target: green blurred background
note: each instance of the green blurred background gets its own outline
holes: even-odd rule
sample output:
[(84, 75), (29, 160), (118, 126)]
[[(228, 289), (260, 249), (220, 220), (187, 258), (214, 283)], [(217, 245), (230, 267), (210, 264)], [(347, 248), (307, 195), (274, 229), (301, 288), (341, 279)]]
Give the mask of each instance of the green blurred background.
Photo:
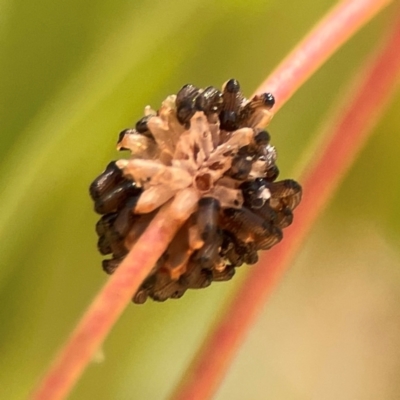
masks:
[[(0, 0), (0, 65), (1, 131), (0, 154), (0, 398), (5, 399), (24, 399), (99, 288), (108, 279), (101, 269), (94, 227), (97, 218), (88, 195), (88, 184), (116, 154), (114, 147), (119, 131), (137, 121), (147, 103), (156, 108), (166, 95), (176, 92), (184, 83), (219, 86), (233, 76), (241, 82), (244, 92), (250, 95), (273, 68), (335, 2), (331, 0), (236, 1), (178, 0), (173, 2), (140, 0), (88, 0), (50, 1)], [(369, 142), (310, 236), (297, 260), (259, 318), (215, 399), (400, 399), (400, 244), (400, 186), (398, 182), (400, 171), (400, 98), (398, 94)], [(129, 306), (96, 358), (72, 393), (70, 399), (166, 399), (206, 333), (249, 269), (242, 267), (233, 281), (188, 293), (178, 301)], [(279, 153), (281, 177), (299, 178), (299, 164), (341, 89), (354, 75), (391, 20), (393, 8), (385, 11), (351, 40), (294, 96), (275, 118), (269, 129)]]

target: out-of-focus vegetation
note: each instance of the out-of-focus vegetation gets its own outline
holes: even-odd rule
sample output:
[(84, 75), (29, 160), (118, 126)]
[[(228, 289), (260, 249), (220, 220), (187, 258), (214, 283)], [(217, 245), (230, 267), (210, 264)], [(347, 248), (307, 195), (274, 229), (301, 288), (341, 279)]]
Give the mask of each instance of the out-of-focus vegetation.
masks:
[[(220, 86), (227, 78), (236, 77), (248, 95), (335, 1), (331, 0), (233, 1), (94, 0), (59, 2), (40, 0), (34, 2), (2, 0), (0, 4), (0, 92), (1, 104), (0, 179), (0, 398), (12, 400), (25, 397), (98, 289), (108, 279), (101, 270), (94, 229), (96, 219), (88, 193), (88, 185), (109, 161), (117, 157), (114, 147), (119, 131), (137, 121), (147, 103), (156, 108), (165, 96), (175, 92), (185, 83)], [(295, 264), (259, 319), (216, 398), (221, 399), (398, 399), (400, 395), (399, 369), (400, 359), (400, 181), (400, 96), (397, 96), (323, 217), (319, 221)], [(242, 268), (233, 281), (198, 291), (190, 291), (180, 300), (129, 307), (112, 332), (101, 352), (72, 393), (71, 399), (166, 399), (208, 329), (239, 282), (251, 268)], [(278, 149), (281, 177), (299, 178), (296, 166), (318, 131), (340, 90), (363, 63), (392, 17), (390, 8), (368, 25), (330, 60), (276, 116), (269, 130)]]

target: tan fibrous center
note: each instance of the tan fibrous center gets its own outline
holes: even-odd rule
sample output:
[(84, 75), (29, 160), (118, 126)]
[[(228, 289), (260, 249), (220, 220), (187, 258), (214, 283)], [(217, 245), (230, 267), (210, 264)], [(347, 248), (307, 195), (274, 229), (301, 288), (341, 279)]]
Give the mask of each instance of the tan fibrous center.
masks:
[(200, 173), (195, 176), (194, 180), (194, 184), (196, 188), (199, 192), (205, 193), (209, 192), (213, 185), (212, 176), (208, 173)]

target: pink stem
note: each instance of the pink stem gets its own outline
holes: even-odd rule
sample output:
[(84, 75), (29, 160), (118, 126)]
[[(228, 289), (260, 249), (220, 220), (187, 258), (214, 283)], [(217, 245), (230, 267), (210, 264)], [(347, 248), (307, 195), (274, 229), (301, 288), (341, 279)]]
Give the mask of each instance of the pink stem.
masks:
[(277, 111), (318, 68), (360, 28), (383, 8), (391, 2), (391, 0), (343, 0), (338, 3), (308, 34), (296, 47), (278, 66), (268, 78), (257, 89), (256, 93), (269, 92), (273, 93), (276, 101), (273, 111)]
[(209, 399), (217, 389), (246, 335), (265, 302), (281, 279), (285, 271), (296, 255), (314, 223), (324, 208), (365, 143), (386, 106), (400, 79), (400, 17), (395, 23), (395, 30), (381, 51), (367, 70), (360, 74), (364, 78), (357, 90), (352, 85), (353, 95), (346, 99), (346, 106), (340, 108), (341, 113), (328, 135), (328, 142), (301, 180), (304, 194), (303, 200), (297, 210), (294, 226), (288, 229), (283, 242), (266, 253), (262, 260), (251, 272), (236, 293), (234, 298), (209, 336), (172, 398), (176, 400), (188, 399), (192, 400)]
[[(179, 227), (179, 221), (172, 221), (167, 209), (162, 209), (116, 271), (96, 297), (45, 376), (33, 393), (30, 399), (41, 400), (52, 400), (65, 398), (103, 341), (141, 283), (163, 253)], [(303, 50), (299, 49), (289, 57), (277, 71), (277, 77), (272, 76), (264, 86), (276, 94), (279, 108), (315, 70), (325, 60), (352, 34), (391, 0), (346, 0), (341, 7), (337, 8), (323, 21), (322, 26), (318, 29), (302, 43)], [(332, 27), (328, 29), (332, 37), (325, 32), (323, 26), (328, 23)], [(299, 56), (307, 49), (308, 57)], [(313, 56), (317, 59), (317, 63), (313, 60)], [(341, 20), (347, 21), (344, 25)], [(323, 33), (321, 37), (315, 36)], [(341, 33), (342, 28), (345, 33)]]
[(71, 335), (68, 341), (53, 363), (46, 375), (32, 395), (30, 399), (43, 400), (52, 400), (65, 398), (83, 371), (85, 367), (91, 360), (110, 330), (132, 298), (135, 292), (154, 266), (163, 253), (184, 220), (188, 218), (190, 214), (186, 216), (182, 215), (182, 220), (172, 220), (170, 210), (172, 203), (161, 209), (113, 275), (109, 279), (92, 303)]

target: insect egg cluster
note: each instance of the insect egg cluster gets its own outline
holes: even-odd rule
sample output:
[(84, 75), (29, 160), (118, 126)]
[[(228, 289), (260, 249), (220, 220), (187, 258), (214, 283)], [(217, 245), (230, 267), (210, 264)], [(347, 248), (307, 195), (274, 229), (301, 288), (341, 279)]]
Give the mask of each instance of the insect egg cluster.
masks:
[(130, 158), (111, 162), (90, 186), (90, 193), (95, 205), (95, 211), (102, 215), (96, 226), (100, 254), (112, 256), (103, 261), (103, 269), (110, 274), (114, 272), (161, 207), (173, 200), (180, 199), (193, 210), (190, 217), (180, 222), (180, 228), (166, 250), (133, 297), (134, 303), (144, 303), (148, 297), (158, 301), (181, 297), (187, 289), (204, 288), (214, 282), (232, 279), (237, 266), (257, 263), (259, 250), (269, 249), (282, 239), (282, 229), (292, 223), (294, 209), (301, 200), (301, 186), (293, 180), (276, 181), (279, 172), (276, 163), (276, 150), (270, 143), (270, 136), (265, 129), (272, 117), (273, 96), (269, 93), (254, 96), (250, 101), (243, 97), (236, 79), (231, 79), (219, 90), (213, 87), (202, 89), (187, 84), (175, 95), (168, 96), (156, 112), (146, 106), (144, 117), (137, 122), (135, 127), (121, 131), (116, 148), (130, 151)]

